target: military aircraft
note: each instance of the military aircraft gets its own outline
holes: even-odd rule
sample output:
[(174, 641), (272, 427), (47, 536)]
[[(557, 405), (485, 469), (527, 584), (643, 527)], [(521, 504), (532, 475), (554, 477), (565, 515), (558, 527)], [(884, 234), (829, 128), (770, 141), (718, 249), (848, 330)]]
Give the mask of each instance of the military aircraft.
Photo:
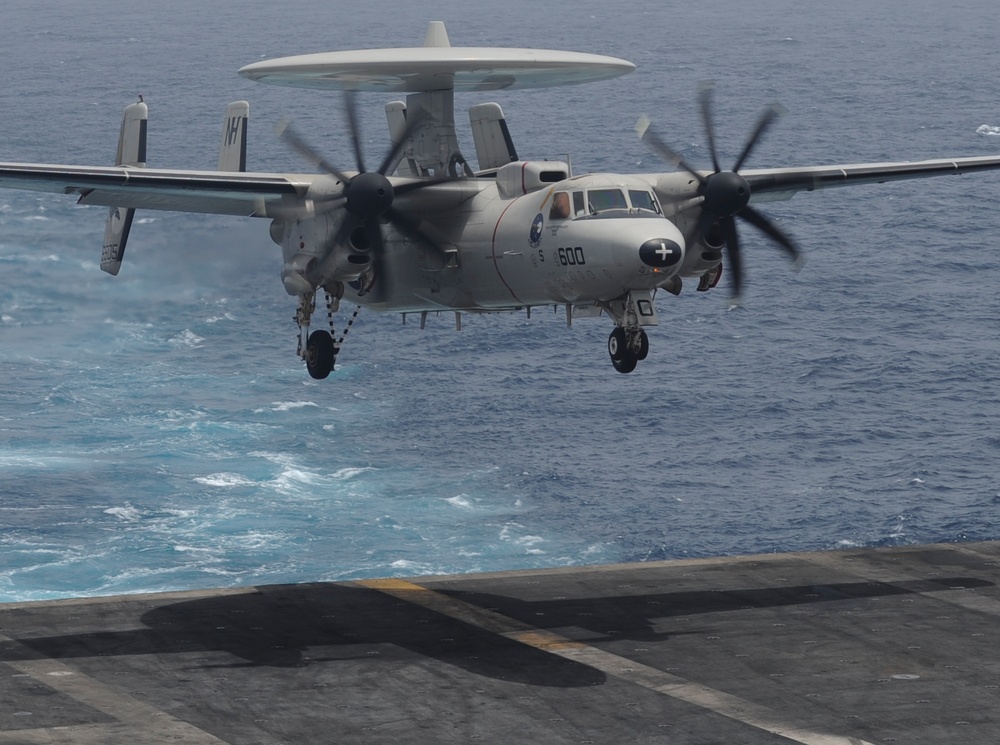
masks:
[[(774, 106), (765, 109), (732, 168), (721, 167), (715, 142), (711, 87), (703, 87), (698, 98), (712, 161), (712, 170), (698, 170), (672, 149), (644, 118), (637, 127), (640, 136), (678, 171), (652, 174), (572, 173), (569, 162), (519, 160), (500, 105), (486, 101), (468, 109), (479, 169), (473, 169), (460, 150), (454, 119), (454, 94), (578, 84), (618, 77), (635, 70), (626, 60), (592, 54), (529, 49), (452, 47), (443, 22), (430, 22), (423, 47), (320, 53), (257, 62), (238, 70), (247, 79), (280, 85), (344, 91), (348, 127), (353, 143), (356, 170), (344, 170), (325, 158), (288, 123), (280, 127), (280, 137), (321, 172), (313, 175), (246, 172), (248, 103), (238, 101), (227, 108), (217, 171), (170, 170), (146, 167), (147, 106), (142, 100), (125, 108), (115, 167), (0, 163), (1, 187), (80, 195), (78, 203), (109, 207), (100, 268), (114, 276), (119, 272), (136, 208), (267, 217), (272, 240), (283, 249), (281, 280), (288, 294), (297, 298), (298, 353), (313, 378), (327, 378), (359, 309), (420, 314), (422, 328), (428, 312), (453, 311), (460, 327), (462, 313), (506, 312), (564, 305), (567, 321), (606, 314), (614, 323), (607, 349), (616, 371), (629, 373), (649, 354), (647, 327), (657, 326), (657, 292), (679, 295), (686, 280), (702, 292), (717, 287), (726, 262), (734, 296), (739, 297), (744, 272), (738, 219), (759, 230), (796, 262), (801, 254), (790, 238), (752, 204), (790, 198), (799, 191), (1000, 169), (1000, 157), (790, 168), (744, 169), (749, 157), (780, 111)], [(407, 95), (385, 105), (391, 145), (373, 170), (363, 159), (355, 96), (359, 91)], [(356, 307), (339, 339), (333, 318), (345, 298)], [(321, 290), (330, 328), (310, 329)]]

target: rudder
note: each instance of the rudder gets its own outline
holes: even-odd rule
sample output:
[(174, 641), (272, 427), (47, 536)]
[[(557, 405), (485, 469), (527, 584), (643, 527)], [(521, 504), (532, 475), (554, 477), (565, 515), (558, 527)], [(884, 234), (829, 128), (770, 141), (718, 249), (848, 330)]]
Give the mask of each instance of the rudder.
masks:
[(223, 122), (222, 138), (217, 170), (232, 172), (245, 172), (247, 164), (247, 127), (249, 112), (249, 103), (245, 101), (236, 101), (228, 105)]
[[(123, 116), (116, 156), (115, 165), (127, 167), (145, 167), (146, 161), (148, 106), (141, 101), (126, 107)], [(100, 266), (102, 270), (112, 275), (118, 275), (134, 216), (134, 208), (111, 207), (106, 224)]]

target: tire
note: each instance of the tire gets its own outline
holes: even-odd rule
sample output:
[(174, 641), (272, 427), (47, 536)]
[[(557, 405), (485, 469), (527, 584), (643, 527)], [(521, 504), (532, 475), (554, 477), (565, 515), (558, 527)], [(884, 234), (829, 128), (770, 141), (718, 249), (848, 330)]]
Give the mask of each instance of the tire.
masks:
[(333, 340), (329, 332), (324, 330), (318, 330), (311, 333), (306, 344), (305, 359), (310, 376), (315, 379), (325, 379), (333, 369), (335, 358)]
[(612, 360), (612, 364), (619, 373), (627, 374), (632, 372), (636, 367), (638, 360), (635, 354), (627, 350), (621, 360)]
[(627, 336), (623, 328), (616, 326), (611, 333), (608, 340), (608, 349), (609, 355), (614, 363), (616, 363), (624, 358), (628, 350), (628, 341)]
[(649, 351), (649, 342), (647, 334), (643, 329), (639, 329), (638, 336), (638, 348), (635, 354), (637, 360), (640, 361), (645, 360)]

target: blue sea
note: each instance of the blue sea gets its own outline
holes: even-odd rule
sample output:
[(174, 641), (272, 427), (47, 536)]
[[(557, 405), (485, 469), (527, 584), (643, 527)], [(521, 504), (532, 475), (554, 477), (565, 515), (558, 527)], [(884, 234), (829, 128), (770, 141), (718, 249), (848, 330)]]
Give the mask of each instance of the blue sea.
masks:
[[(649, 358), (631, 375), (617, 374), (606, 357), (607, 319), (580, 320), (568, 329), (562, 312), (464, 317), (461, 332), (447, 313), (419, 323), (362, 311), (331, 378), (314, 382), (295, 355), (294, 304), (279, 280), (280, 256), (263, 220), (140, 211), (120, 277), (97, 269), (106, 210), (76, 206), (73, 198), (0, 190), (0, 601), (211, 587), (542, 567), (1000, 538), (1000, 174), (979, 174), (810, 193), (760, 207), (798, 241), (807, 259), (798, 273), (755, 231), (743, 231), (748, 277), (743, 304), (731, 309), (727, 292), (660, 294)], [(750, 160), (753, 168), (1000, 154), (1000, 5), (978, 1), (902, 0), (663, 2), (626, 7), (590, 0), (570, 4), (435, 2), (272, 2), (4, 0), (0, 13), (0, 160), (90, 164), (113, 163), (121, 109), (142, 94), (150, 108), (149, 163), (159, 167), (213, 168), (226, 102), (251, 101), (250, 170), (308, 171), (272, 132), (286, 116), (343, 169), (354, 167), (339, 95), (257, 85), (236, 76), (238, 67), (261, 59), (318, 51), (422, 44), (428, 20), (445, 20), (453, 45), (563, 48), (623, 57), (639, 65), (633, 76), (588, 86), (457, 96), (457, 117), (467, 156), (474, 155), (464, 109), (490, 99), (501, 103), (522, 158), (571, 158), (576, 173), (670, 171), (637, 138), (632, 127), (642, 113), (694, 164), (710, 165), (695, 98), (699, 81), (715, 80), (718, 133), (724, 164), (734, 162), (761, 108), (777, 100), (787, 111)], [(368, 161), (377, 163), (387, 144), (382, 96), (369, 93), (360, 100)]]

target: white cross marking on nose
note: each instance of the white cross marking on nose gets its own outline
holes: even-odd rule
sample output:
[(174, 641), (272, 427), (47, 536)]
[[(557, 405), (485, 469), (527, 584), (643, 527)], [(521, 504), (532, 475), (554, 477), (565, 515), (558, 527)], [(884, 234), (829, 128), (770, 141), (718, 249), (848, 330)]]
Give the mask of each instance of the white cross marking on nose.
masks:
[(660, 244), (660, 248), (654, 253), (657, 253), (662, 261), (666, 261), (671, 252), (666, 246), (665, 242), (661, 241)]

